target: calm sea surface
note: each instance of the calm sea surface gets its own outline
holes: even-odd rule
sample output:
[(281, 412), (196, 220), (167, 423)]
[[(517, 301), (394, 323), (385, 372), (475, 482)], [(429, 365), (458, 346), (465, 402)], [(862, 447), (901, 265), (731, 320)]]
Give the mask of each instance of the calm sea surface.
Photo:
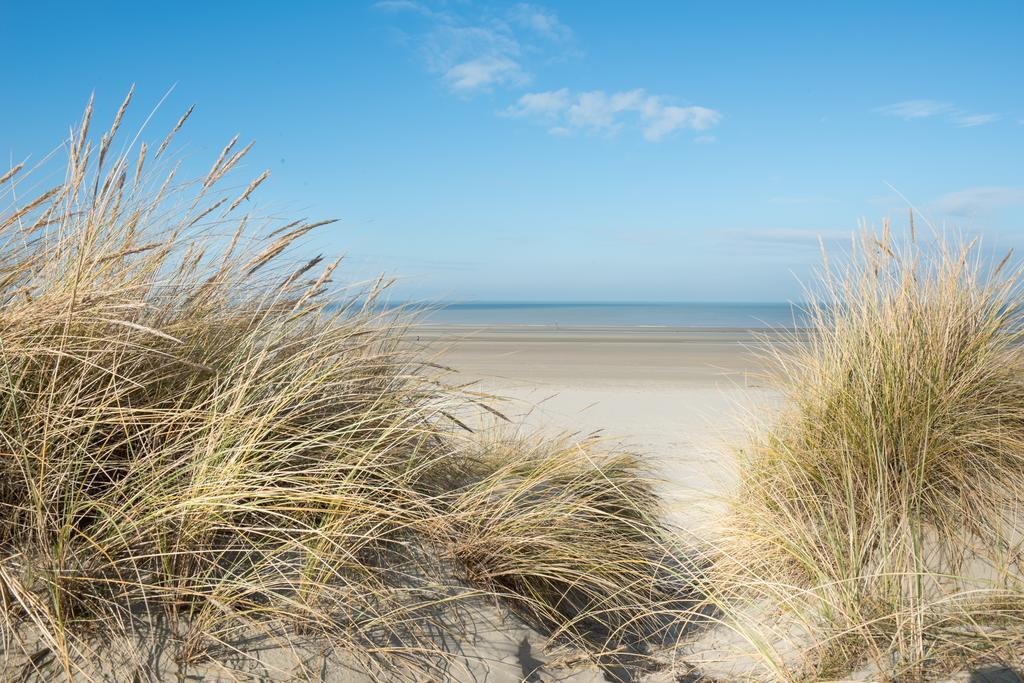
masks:
[(423, 321), (428, 324), (462, 326), (533, 326), (553, 328), (614, 327), (746, 328), (758, 329), (802, 326), (803, 317), (798, 307), (788, 303), (578, 303), (544, 303), (475, 302), (439, 304), (423, 313)]

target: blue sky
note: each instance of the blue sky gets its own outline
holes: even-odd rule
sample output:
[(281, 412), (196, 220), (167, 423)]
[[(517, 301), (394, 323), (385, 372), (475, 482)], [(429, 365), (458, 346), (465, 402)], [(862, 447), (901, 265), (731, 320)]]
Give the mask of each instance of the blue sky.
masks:
[(258, 141), (244, 171), (253, 175), (268, 167), (273, 177), (259, 204), (264, 214), (342, 218), (303, 249), (349, 254), (348, 276), (358, 279), (383, 271), (400, 277), (395, 296), (482, 300), (781, 300), (799, 298), (799, 280), (817, 260), (817, 235), (836, 243), (860, 221), (905, 220), (909, 201), (934, 223), (985, 234), (989, 248), (1024, 247), (1024, 49), (1024, 2), (766, 2), (522, 3), (387, 0), (381, 2), (1, 3), (0, 36), (10, 63), (0, 76), (5, 102), (0, 112), (0, 153), (9, 159), (38, 158), (57, 145), (94, 90), (100, 115), (110, 117), (133, 82), (137, 87), (134, 125), (174, 86), (147, 129), (157, 139), (192, 102), (198, 106), (183, 135), (183, 157), (203, 170), (233, 134)]

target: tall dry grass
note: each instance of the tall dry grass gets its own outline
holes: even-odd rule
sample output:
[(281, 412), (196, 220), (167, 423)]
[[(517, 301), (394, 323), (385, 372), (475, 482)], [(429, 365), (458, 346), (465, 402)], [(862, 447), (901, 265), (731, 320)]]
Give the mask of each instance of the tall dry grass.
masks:
[(712, 590), (775, 677), (829, 679), (860, 669), (872, 678), (894, 681), (922, 678), (987, 658), (1010, 658), (1024, 643), (1024, 585), (1021, 580), (1024, 480), (1024, 308), (1018, 268), (958, 239), (917, 239), (912, 226), (909, 238), (865, 232), (838, 262), (824, 268), (817, 285), (809, 290), (809, 329), (792, 338), (774, 359), (786, 405), (771, 427), (759, 430), (739, 460), (741, 479)]
[(12, 207), (0, 217), (0, 644), (3, 676), (89, 678), (106, 664), (126, 678), (157, 679), (160, 666), (187, 673), (195, 663), (243, 672), (263, 641), (294, 657), (260, 675), (306, 677), (305, 653), (330, 650), (343, 664), (377, 677), (456, 677), (449, 640), (469, 637), (452, 614), (480, 597), (498, 601), (592, 654), (638, 644), (655, 621), (660, 629), (683, 614), (670, 604), (680, 593), (659, 584), (661, 562), (676, 550), (659, 523), (649, 477), (634, 458), (600, 453), (591, 443), (483, 442), (467, 429), (478, 399), (444, 382), (427, 358), (406, 341), (407, 316), (377, 307), (383, 283), (342, 290), (332, 283), (339, 261), (295, 261), (291, 250), (325, 222), (265, 223), (244, 211), (267, 174), (235, 181), (248, 148), (231, 141), (203, 178), (178, 178), (173, 139), (191, 110), (157, 146), (115, 143), (128, 101), (95, 143), (89, 109), (64, 146), (65, 178), (43, 190), (18, 166), (0, 178), (0, 198)]

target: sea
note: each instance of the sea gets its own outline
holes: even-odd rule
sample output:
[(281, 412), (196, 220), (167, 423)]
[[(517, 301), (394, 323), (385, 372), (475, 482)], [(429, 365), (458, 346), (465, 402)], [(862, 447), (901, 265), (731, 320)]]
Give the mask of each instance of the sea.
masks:
[(740, 303), (682, 302), (450, 302), (413, 306), (420, 309), (421, 322), (429, 325), (486, 327), (503, 326), (550, 328), (603, 328), (614, 327), (770, 329), (804, 327), (805, 316), (800, 305), (782, 302), (746, 302)]

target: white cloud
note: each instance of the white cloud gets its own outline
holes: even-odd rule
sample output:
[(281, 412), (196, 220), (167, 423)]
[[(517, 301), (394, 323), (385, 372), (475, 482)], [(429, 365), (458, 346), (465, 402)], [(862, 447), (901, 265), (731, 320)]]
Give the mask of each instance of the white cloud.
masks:
[(917, 119), (931, 117), (953, 111), (952, 103), (923, 99), (904, 101), (880, 107), (874, 111), (885, 115), (897, 117), (907, 121)]
[(641, 90), (633, 90), (608, 95), (602, 91), (594, 91), (581, 93), (576, 97), (575, 101), (567, 110), (567, 119), (571, 126), (593, 132), (614, 132), (622, 125), (616, 121), (619, 114), (626, 111), (635, 111), (641, 108), (645, 93)]
[(507, 116), (533, 118), (549, 124), (553, 121), (558, 122), (548, 130), (554, 134), (563, 135), (578, 131), (594, 134), (613, 135), (623, 128), (629, 115), (638, 124), (645, 139), (657, 142), (679, 129), (702, 131), (712, 128), (721, 120), (721, 114), (713, 109), (697, 106), (684, 107), (665, 104), (665, 98), (648, 94), (642, 89), (608, 93), (598, 90), (572, 94), (566, 87), (559, 90), (533, 93), (521, 96), (517, 102), (502, 113)]
[(509, 13), (510, 20), (517, 25), (530, 30), (552, 41), (563, 42), (572, 40), (573, 36), (572, 30), (560, 21), (556, 14), (539, 6), (526, 3), (519, 3), (513, 7)]
[(1000, 186), (978, 186), (940, 196), (935, 202), (936, 208), (943, 213), (954, 216), (972, 217), (982, 215), (993, 210), (1010, 206), (1024, 205), (1024, 187)]
[[(678, 129), (685, 128), (697, 131), (704, 131), (718, 124), (721, 118), (720, 112), (707, 108), (696, 106), (687, 107), (671, 106), (663, 106), (657, 101), (645, 116), (651, 121), (644, 129), (644, 138), (653, 141), (657, 141)], [(713, 136), (700, 136), (702, 142), (714, 141)]]
[(508, 116), (517, 117), (537, 116), (542, 117), (554, 117), (569, 107), (570, 101), (570, 93), (566, 87), (559, 90), (526, 94), (520, 97), (516, 103), (505, 110), (503, 114)]
[(900, 118), (906, 121), (943, 116), (950, 122), (959, 127), (973, 127), (994, 122), (1000, 118), (998, 114), (975, 114), (964, 111), (947, 102), (924, 99), (904, 101), (876, 108), (875, 112), (885, 115)]
[(501, 56), (490, 56), (476, 59), (454, 65), (445, 72), (443, 79), (452, 90), (458, 92), (468, 92), (488, 89), (495, 85), (516, 84), (523, 84), (529, 79), (516, 61)]

